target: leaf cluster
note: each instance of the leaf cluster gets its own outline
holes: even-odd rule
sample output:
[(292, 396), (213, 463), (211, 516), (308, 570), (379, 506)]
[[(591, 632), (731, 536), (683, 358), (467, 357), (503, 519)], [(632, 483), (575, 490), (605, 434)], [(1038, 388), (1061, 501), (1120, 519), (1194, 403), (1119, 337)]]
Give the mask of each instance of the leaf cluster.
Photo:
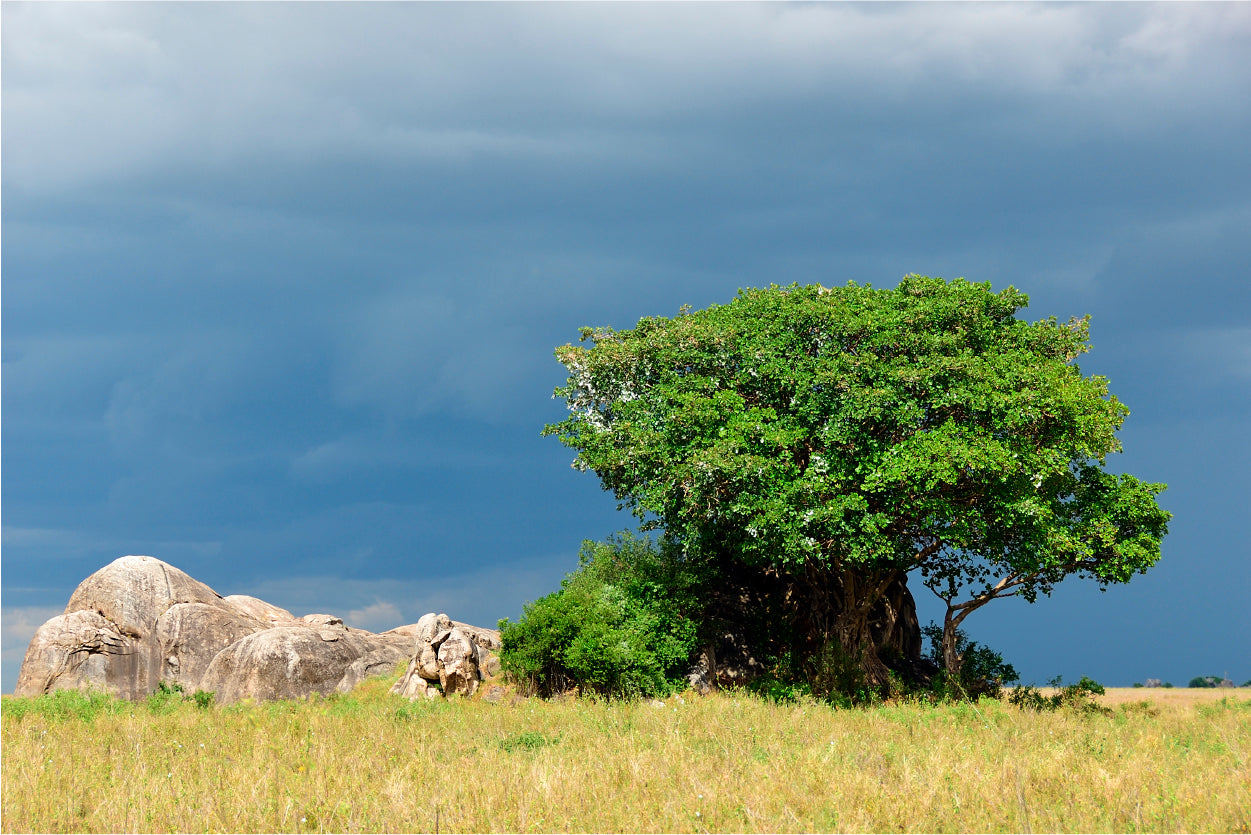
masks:
[(1025, 321), (1016, 316), (1029, 300), (1013, 287), (994, 293), (988, 284), (907, 275), (896, 288), (793, 286), (741, 290), (733, 302), (670, 318), (644, 317), (634, 329), (583, 328), (581, 346), (566, 345), (555, 352), (570, 374), (557, 393), (570, 407), (569, 418), (544, 429), (578, 452), (574, 467), (594, 471), (619, 501), (652, 527), (662, 527), (692, 554), (728, 554), (747, 563), (792, 570), (811, 564), (906, 570), (919, 567), (941, 597), (969, 585), (990, 594), (1000, 578), (1010, 581), (997, 591), (1033, 599), (1073, 572), (1105, 583), (1126, 581), (1155, 562), (1169, 516), (1154, 501), (1163, 486), (1105, 473), (1106, 456), (1121, 449), (1116, 434), (1129, 410), (1108, 392), (1105, 378), (1083, 375), (1075, 360), (1088, 350), (1089, 319)]
[(502, 668), (536, 694), (551, 695), (577, 687), (581, 691), (617, 696), (663, 696), (686, 687), (685, 675), (699, 638), (702, 574), (666, 539), (656, 546), (650, 539), (624, 532), (603, 542), (583, 542), (579, 568), (564, 579), (561, 589), (527, 605), (519, 621), (500, 620)]

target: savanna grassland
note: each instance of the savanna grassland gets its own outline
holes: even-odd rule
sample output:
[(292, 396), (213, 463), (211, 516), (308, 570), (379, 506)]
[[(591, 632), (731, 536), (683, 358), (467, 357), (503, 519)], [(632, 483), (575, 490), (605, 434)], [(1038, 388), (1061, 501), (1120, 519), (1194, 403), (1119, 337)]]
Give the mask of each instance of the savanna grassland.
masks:
[(1251, 702), (1245, 689), (1218, 699), (1151, 701), (1157, 691), (1109, 691), (1105, 711), (1032, 712), (994, 701), (936, 706), (903, 703), (840, 711), (812, 701), (781, 704), (746, 695), (669, 698), (666, 702), (508, 699), (496, 705), (478, 699), (408, 703), (386, 694), (391, 679), (374, 679), (349, 696), (320, 700), (206, 707), (173, 695), (135, 704), (69, 693), (37, 700), (3, 699), (2, 831), (182, 832), (627, 831), (653, 832), (894, 831), (1247, 831), (1251, 823)]

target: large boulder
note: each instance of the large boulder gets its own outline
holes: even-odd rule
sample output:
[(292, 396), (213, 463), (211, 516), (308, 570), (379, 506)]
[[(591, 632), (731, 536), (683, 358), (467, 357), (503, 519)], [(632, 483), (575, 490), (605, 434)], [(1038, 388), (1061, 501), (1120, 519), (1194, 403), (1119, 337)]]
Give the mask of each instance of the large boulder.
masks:
[[(225, 597), (176, 568), (150, 556), (126, 556), (93, 573), (74, 591), (64, 613), (41, 625), (28, 648), (14, 693), (24, 697), (66, 688), (98, 688), (128, 699), (144, 698), (163, 682), (181, 685), (186, 691), (203, 690), (215, 692), (219, 701), (230, 702), (242, 698), (296, 698), (347, 691), (366, 678), (388, 672), (407, 659), (415, 659), (414, 645), (430, 650), (419, 658), (426, 663), (421, 684), (408, 683), (405, 695), (415, 695), (428, 681), (441, 682), (446, 676), (454, 692), (465, 692), (460, 680), (477, 673), (487, 647), (498, 648), (498, 632), (453, 622), (444, 614), (377, 634), (346, 626), (341, 618), (324, 613), (300, 617), (255, 597), (236, 595)], [(445, 673), (436, 652), (454, 633), (457, 637), (447, 652), (449, 672)]]
[(392, 688), (391, 692), (410, 699), (433, 698), (453, 694), (467, 696), (476, 693), (479, 682), (500, 674), (499, 650), (501, 646), (499, 631), (453, 621), (444, 613), (429, 613), (420, 618), (412, 631), (414, 642), (407, 671)]
[[(228, 623), (223, 629), (232, 634), (238, 633), (236, 614), (211, 588), (163, 561), (145, 556), (125, 556), (92, 574), (75, 589), (63, 615), (41, 626), (28, 649), (15, 691), (16, 695), (32, 695), (57, 689), (97, 686), (129, 699), (140, 698), (154, 691), (165, 675), (186, 667), (206, 667), (207, 659), (191, 657), (210, 651), (200, 645), (164, 646), (158, 624), (170, 609), (181, 604), (198, 604), (197, 619), (202, 627), (210, 623), (210, 637), (215, 638), (217, 617)], [(166, 624), (165, 636), (183, 632), (175, 625)], [(182, 683), (187, 677), (175, 672), (171, 678)], [(252, 622), (247, 631), (255, 631), (259, 624)]]
[(203, 676), (200, 687), (215, 693), (219, 701), (228, 703), (247, 697), (262, 699), (300, 698), (316, 693), (323, 695), (347, 691), (369, 675), (389, 671), (406, 658), (403, 650), (370, 640), (371, 634), (346, 628), (340, 623), (337, 627), (326, 625), (278, 626), (251, 634), (233, 643), (217, 654)]

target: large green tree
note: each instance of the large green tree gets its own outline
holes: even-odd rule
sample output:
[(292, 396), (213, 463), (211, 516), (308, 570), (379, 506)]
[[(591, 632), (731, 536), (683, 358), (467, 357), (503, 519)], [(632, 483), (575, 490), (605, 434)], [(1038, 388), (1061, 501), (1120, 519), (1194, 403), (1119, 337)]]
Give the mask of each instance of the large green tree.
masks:
[(730, 560), (787, 574), (806, 590), (807, 622), (814, 648), (834, 642), (862, 662), (872, 681), (886, 676), (870, 634), (868, 615), (888, 587), (916, 568), (949, 603), (947, 667), (958, 672), (955, 630), (970, 611), (1005, 593), (1032, 597), (1074, 571), (1107, 582), (1121, 582), (1156, 562), (1168, 517), (1154, 501), (1162, 486), (1104, 472), (1107, 455), (1120, 449), (1116, 434), (1128, 412), (1098, 376), (1083, 376), (1074, 360), (1088, 349), (1088, 319), (1027, 321), (1017, 318), (1028, 297), (1010, 287), (995, 294), (988, 284), (907, 275), (896, 288), (797, 286), (742, 290), (732, 302), (674, 316), (643, 318), (634, 329), (582, 328), (582, 345), (556, 349), (570, 376), (557, 395), (567, 400), (569, 417), (544, 429), (578, 452), (573, 466), (590, 471), (649, 527), (663, 527), (695, 559)]

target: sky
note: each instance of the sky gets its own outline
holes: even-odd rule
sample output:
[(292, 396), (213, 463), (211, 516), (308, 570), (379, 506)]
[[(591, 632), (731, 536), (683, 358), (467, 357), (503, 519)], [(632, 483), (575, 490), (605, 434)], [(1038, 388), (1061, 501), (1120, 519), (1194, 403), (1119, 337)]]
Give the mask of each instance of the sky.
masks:
[[(1251, 680), (1251, 476), (1246, 417), (1251, 400), (1251, 4), (654, 4), (4, 3), (0, 8), (0, 339), (3, 351), (0, 414), (0, 626), (3, 692), (11, 692), (28, 641), (87, 575), (126, 553), (158, 556), (225, 594), (253, 594), (296, 613), (331, 612), (364, 629), (387, 630), (432, 610), (487, 627), (558, 586), (582, 543), (637, 524), (542, 426), (562, 419), (564, 371), (552, 354), (586, 326), (632, 327), (640, 318), (730, 301), (739, 288), (794, 283), (895, 285), (908, 272), (1016, 286), (1032, 298), (1024, 319), (1091, 314), (1093, 350), (1079, 362), (1084, 373), (1104, 375), (1131, 412), (1108, 468), (1169, 485), (1160, 502), (1175, 515), (1158, 565), (1107, 593), (1074, 578), (1035, 604), (999, 600), (966, 620), (969, 636), (1003, 653), (1028, 682), (1088, 675), (1108, 685), (1213, 674)], [(922, 622), (941, 617), (941, 604), (914, 580)]]

